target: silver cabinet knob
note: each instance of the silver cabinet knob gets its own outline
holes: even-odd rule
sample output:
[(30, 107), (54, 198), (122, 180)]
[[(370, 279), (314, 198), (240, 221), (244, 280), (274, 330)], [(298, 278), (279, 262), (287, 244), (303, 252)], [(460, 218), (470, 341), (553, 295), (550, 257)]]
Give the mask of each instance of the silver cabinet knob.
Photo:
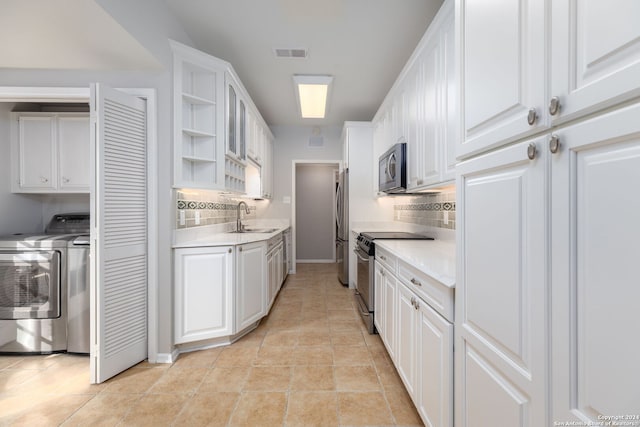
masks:
[(65, 177), (62, 177), (63, 182), (65, 183), (69, 183), (70, 181), (70, 179)]
[(381, 276), (385, 276), (385, 273), (383, 269), (380, 269), (380, 272)]
[(416, 302), (414, 296), (413, 298), (412, 296), (410, 301), (412, 306), (415, 308), (415, 306)]
[(380, 255), (380, 259), (384, 261), (385, 259), (386, 261), (386, 257), (384, 255)]
[(41, 176), (40, 179), (41, 183), (47, 183), (49, 181), (48, 178)]
[(228, 250), (228, 253), (232, 253), (232, 249), (230, 247)]
[(242, 249), (244, 248), (240, 247), (238, 248), (239, 252), (242, 252), (244, 250)]
[(531, 160), (535, 159), (537, 151), (536, 144), (534, 143), (530, 143), (527, 148), (527, 155), (530, 160)]
[(550, 139), (549, 142), (549, 148), (550, 152), (554, 154), (558, 152), (560, 147), (560, 141), (558, 136), (554, 134), (552, 134)]
[(556, 96), (552, 97), (549, 103), (549, 113), (553, 116), (559, 113), (561, 107), (560, 102), (560, 98)]
[(420, 306), (419, 302), (417, 301), (419, 300), (415, 300), (415, 304), (414, 306), (416, 310), (418, 310)]
[(422, 286), (421, 282), (420, 282), (414, 278), (413, 277), (410, 281), (413, 285), (418, 286)]
[(536, 122), (537, 118), (537, 113), (535, 108), (531, 108), (530, 110), (529, 108), (527, 119), (529, 125), (533, 125)]

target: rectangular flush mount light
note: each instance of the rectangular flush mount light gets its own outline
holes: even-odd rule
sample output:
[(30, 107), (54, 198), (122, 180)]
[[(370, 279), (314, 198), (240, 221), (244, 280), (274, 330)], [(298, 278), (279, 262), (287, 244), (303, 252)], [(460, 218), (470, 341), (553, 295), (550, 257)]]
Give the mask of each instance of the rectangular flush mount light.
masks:
[(297, 102), (302, 118), (324, 118), (327, 107), (327, 101), (329, 97), (330, 86), (334, 77), (325, 75), (294, 75), (293, 77)]

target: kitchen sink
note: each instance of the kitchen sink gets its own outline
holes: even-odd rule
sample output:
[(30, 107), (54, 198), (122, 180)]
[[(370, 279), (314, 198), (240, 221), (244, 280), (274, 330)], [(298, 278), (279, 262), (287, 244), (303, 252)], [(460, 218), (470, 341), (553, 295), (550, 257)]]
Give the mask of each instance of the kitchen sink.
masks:
[(228, 232), (230, 233), (270, 233), (274, 232), (278, 230), (278, 228), (245, 228), (240, 231), (236, 230)]

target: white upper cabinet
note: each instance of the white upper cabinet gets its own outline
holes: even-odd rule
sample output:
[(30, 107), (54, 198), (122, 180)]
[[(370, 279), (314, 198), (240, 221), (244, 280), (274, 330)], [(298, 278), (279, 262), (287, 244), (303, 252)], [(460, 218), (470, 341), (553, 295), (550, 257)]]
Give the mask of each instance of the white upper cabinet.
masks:
[(549, 104), (554, 96), (558, 98), (560, 108), (555, 113), (555, 104), (548, 107), (554, 123), (566, 121), (640, 95), (640, 3), (635, 0), (613, 0), (604, 2), (600, 0), (552, 0), (551, 7), (551, 24), (552, 40), (551, 44), (550, 91)]
[(463, 158), (518, 140), (556, 125), (580, 118), (623, 102), (640, 95), (640, 4), (633, 0), (617, 0), (606, 2), (595, 0), (555, 0), (551, 2), (527, 2), (523, 0), (502, 0), (489, 3), (475, 0), (460, 0), (458, 13), (461, 102), (461, 136), (457, 154)]
[(459, 5), (459, 53), (461, 80), (461, 111), (462, 133), (457, 150), (457, 156), (464, 157), (519, 139), (546, 127), (545, 67), (545, 1), (501, 0), (490, 2), (478, 0), (460, 0)]
[(272, 137), (271, 133), (230, 64), (190, 47), (171, 41), (174, 58), (174, 187), (214, 189), (245, 193), (245, 169), (247, 156), (260, 166), (262, 162), (264, 139)]
[(12, 191), (32, 193), (89, 193), (89, 149), (90, 145), (89, 124), (89, 116), (85, 113), (13, 113), (12, 159)]
[(89, 150), (90, 146), (87, 136), (89, 133), (89, 122), (86, 116), (58, 116), (58, 145), (59, 153), (58, 164), (59, 168), (58, 189), (65, 191), (77, 191), (88, 192), (90, 181), (88, 162), (90, 158)]
[(174, 63), (174, 186), (180, 187), (224, 189), (224, 107), (224, 77), (225, 63), (201, 52), (178, 43), (172, 42)]
[(395, 143), (407, 142), (407, 191), (419, 190), (453, 180), (456, 160), (455, 153), (457, 140), (458, 112), (458, 102), (456, 86), (455, 25), (453, 0), (445, 1), (374, 118), (374, 186), (378, 188), (378, 157)]

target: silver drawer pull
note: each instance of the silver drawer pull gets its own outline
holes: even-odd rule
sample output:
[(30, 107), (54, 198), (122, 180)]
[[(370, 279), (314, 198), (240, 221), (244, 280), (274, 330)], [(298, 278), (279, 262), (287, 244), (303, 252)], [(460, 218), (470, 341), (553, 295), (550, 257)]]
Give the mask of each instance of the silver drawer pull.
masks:
[(386, 261), (386, 257), (384, 255), (380, 255), (380, 259), (384, 261)]
[(380, 269), (380, 272), (381, 276), (385, 276), (385, 273), (383, 269)]
[(409, 281), (416, 286), (422, 286), (421, 282), (420, 282), (414, 278), (413, 278)]

